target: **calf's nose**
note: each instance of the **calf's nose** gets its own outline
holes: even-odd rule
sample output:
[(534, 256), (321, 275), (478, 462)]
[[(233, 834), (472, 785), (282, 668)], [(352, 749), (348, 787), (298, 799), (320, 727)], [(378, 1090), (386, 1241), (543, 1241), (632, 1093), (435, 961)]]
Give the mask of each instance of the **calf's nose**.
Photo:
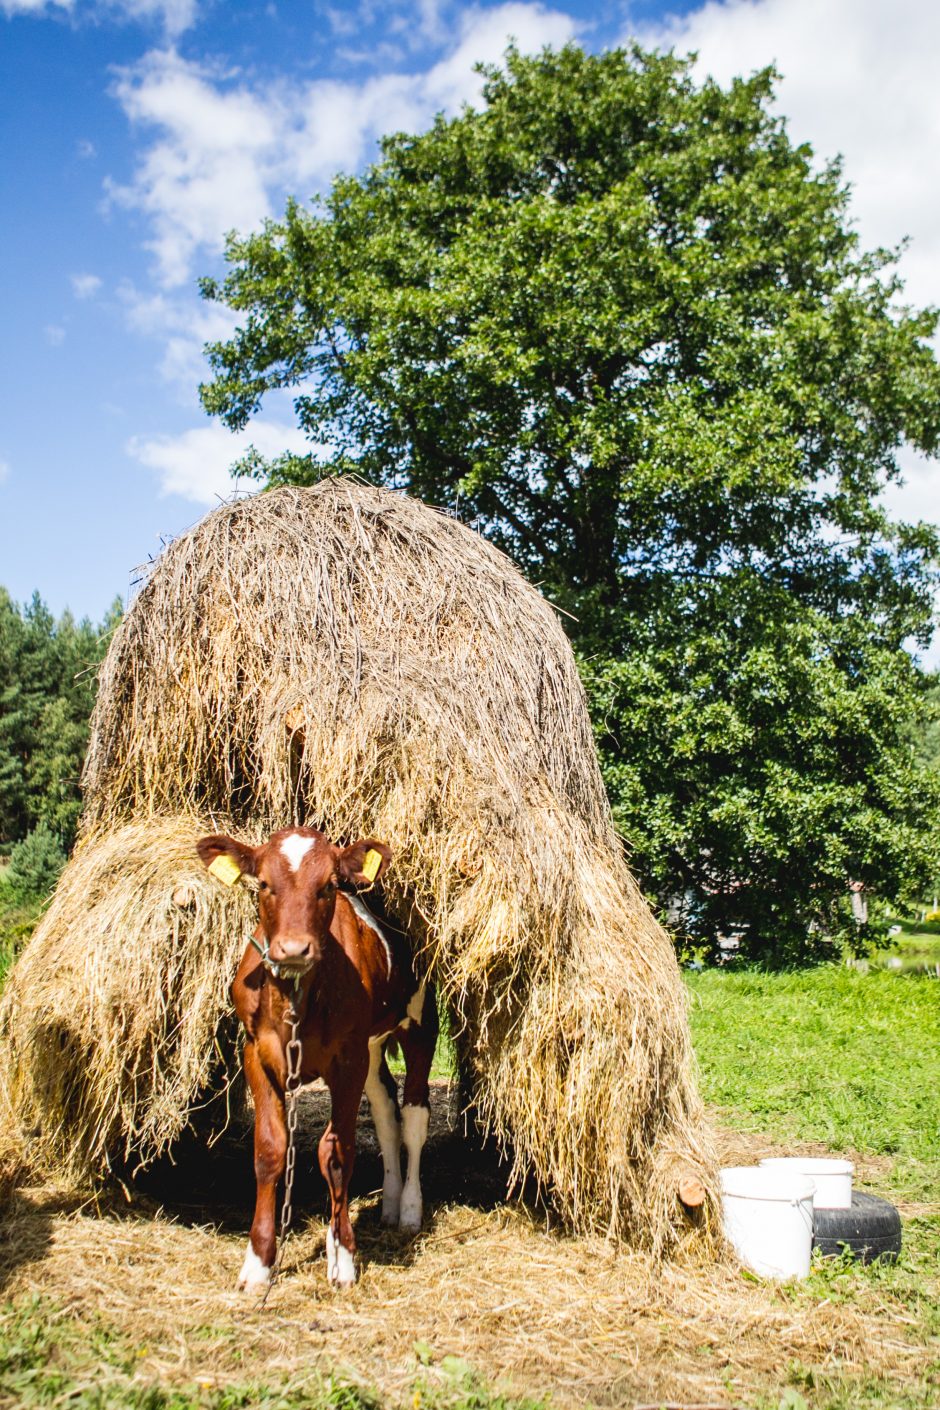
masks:
[(312, 958), (314, 953), (314, 942), (312, 936), (294, 935), (277, 935), (270, 940), (270, 952), (272, 959), (278, 962), (307, 960)]

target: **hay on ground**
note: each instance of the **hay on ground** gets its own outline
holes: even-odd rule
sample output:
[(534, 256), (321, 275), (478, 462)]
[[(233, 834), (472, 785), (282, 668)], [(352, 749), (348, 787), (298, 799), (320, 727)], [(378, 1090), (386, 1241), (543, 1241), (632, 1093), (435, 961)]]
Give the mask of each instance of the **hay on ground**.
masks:
[[(916, 1277), (909, 1267), (875, 1277), (873, 1268), (842, 1269), (836, 1278), (782, 1286), (746, 1277), (729, 1261), (706, 1261), (681, 1251), (666, 1264), (593, 1238), (558, 1238), (520, 1209), (434, 1202), (421, 1235), (412, 1241), (380, 1227), (380, 1196), (362, 1194), (352, 1202), (363, 1273), (356, 1287), (337, 1294), (325, 1279), (324, 1221), (299, 1214), (280, 1279), (263, 1312), (233, 1289), (244, 1254), (244, 1225), (216, 1226), (217, 1208), (207, 1204), (208, 1185), (182, 1183), (187, 1206), (166, 1205), (153, 1219), (119, 1201), (110, 1212), (71, 1207), (39, 1188), (26, 1189), (15, 1202), (0, 1249), (0, 1280), (15, 1309), (66, 1310), (70, 1324), (89, 1330), (90, 1356), (98, 1356), (101, 1326), (121, 1334), (138, 1388), (157, 1383), (165, 1393), (208, 1383), (221, 1403), (249, 1385), (271, 1387), (292, 1403), (316, 1400), (316, 1376), (335, 1376), (365, 1385), (383, 1406), (412, 1405), (416, 1383), (428, 1386), (421, 1403), (464, 1403), (448, 1366), (464, 1363), (511, 1396), (548, 1397), (554, 1407), (707, 1406), (778, 1406), (785, 1383), (810, 1384), (826, 1404), (926, 1407), (937, 1403), (936, 1336), (930, 1310), (938, 1279), (926, 1245)], [(728, 1164), (794, 1151), (758, 1137), (733, 1137), (724, 1152)], [(857, 1179), (896, 1199), (887, 1161), (869, 1162), (853, 1153)], [(380, 1159), (367, 1117), (362, 1132), (364, 1189), (379, 1179)], [(432, 1179), (442, 1155), (440, 1135), (432, 1134), (424, 1164)], [(110, 1373), (97, 1359), (91, 1368), (96, 1384)], [(937, 1200), (919, 1211), (929, 1219), (940, 1215)], [(806, 1145), (806, 1154), (826, 1154), (826, 1147)]]
[[(114, 839), (115, 828), (191, 814), (254, 838), (289, 823), (317, 825), (338, 841), (369, 834), (387, 840), (395, 854), (385, 890), (390, 909), (412, 932), (450, 1011), (475, 1102), (486, 1126), (512, 1152), (515, 1177), (531, 1171), (572, 1228), (634, 1238), (656, 1249), (667, 1246), (685, 1220), (676, 1194), (679, 1172), (692, 1171), (712, 1190), (713, 1163), (694, 1079), (682, 986), (670, 942), (650, 912), (623, 860), (600, 777), (585, 702), (570, 646), (554, 612), (506, 558), (466, 527), (412, 499), (340, 479), (309, 489), (282, 489), (218, 509), (165, 551), (119, 629), (103, 669), (86, 771), (85, 851), (78, 854), (5, 999), (3, 1020), (20, 1089), (35, 1091), (50, 998), (77, 1012), (96, 1002), (95, 1030), (61, 1054), (62, 1073), (36, 1099), (60, 1161), (74, 1153), (73, 1123), (96, 1134), (95, 1155), (113, 1143), (146, 1161), (186, 1119), (208, 1067), (214, 1027), (225, 1014), (235, 946), (225, 921), (236, 901), (202, 883), (197, 907), (182, 919), (167, 901), (171, 878), (152, 869), (145, 875)], [(85, 877), (111, 858), (114, 920), (124, 928), (120, 947), (85, 907)], [(169, 1083), (157, 1049), (164, 1034), (190, 1055)], [(174, 976), (199, 973), (200, 1003), (180, 1006)], [(130, 968), (139, 1007), (132, 1016), (117, 997)], [(191, 871), (180, 833), (179, 874)], [(140, 1032), (136, 1048), (123, 1050), (123, 1033)]]

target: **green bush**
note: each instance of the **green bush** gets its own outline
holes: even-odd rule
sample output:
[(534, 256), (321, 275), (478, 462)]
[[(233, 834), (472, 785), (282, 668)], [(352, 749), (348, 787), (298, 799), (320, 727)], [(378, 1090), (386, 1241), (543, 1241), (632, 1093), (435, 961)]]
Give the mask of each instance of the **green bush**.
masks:
[(44, 897), (53, 890), (66, 863), (66, 855), (60, 839), (45, 822), (40, 822), (24, 839), (12, 848), (9, 864), (0, 882), (0, 897), (9, 904)]

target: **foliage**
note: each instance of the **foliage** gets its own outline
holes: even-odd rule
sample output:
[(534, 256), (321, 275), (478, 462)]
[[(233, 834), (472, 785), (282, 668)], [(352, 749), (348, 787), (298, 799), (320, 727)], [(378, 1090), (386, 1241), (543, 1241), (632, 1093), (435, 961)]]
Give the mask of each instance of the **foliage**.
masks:
[(911, 734), (911, 740), (917, 759), (925, 769), (940, 767), (940, 677), (935, 672), (929, 679), (925, 688), (925, 709), (917, 720)]
[(310, 481), (345, 468), (451, 507), (480, 526), (563, 608), (582, 659), (612, 800), (636, 867), (657, 898), (704, 940), (749, 924), (752, 950), (773, 933), (778, 957), (803, 952), (854, 879), (891, 898), (918, 889), (937, 865), (940, 774), (911, 767), (910, 731), (919, 727), (923, 681), (902, 643), (929, 639), (938, 540), (931, 528), (889, 523), (877, 493), (898, 476), (901, 443), (935, 454), (940, 430), (940, 372), (930, 344), (937, 316), (902, 308), (892, 252), (860, 250), (838, 164), (820, 166), (771, 111), (775, 77), (769, 69), (723, 89), (710, 80), (696, 86), (687, 61), (634, 49), (591, 56), (572, 46), (531, 59), (510, 50), (503, 70), (488, 69), (482, 104), (417, 136), (393, 134), (363, 178), (338, 178), (325, 201), (228, 243), (225, 281), (204, 280), (202, 292), (239, 313), (238, 332), (208, 349), (215, 377), (201, 389), (205, 408), (240, 430), (272, 389), (293, 388), (297, 418), (317, 449), (269, 462), (252, 452), (243, 468), (269, 483)]
[(34, 897), (22, 900), (4, 894), (4, 888), (0, 885), (0, 988), (5, 980), (10, 968), (37, 925), (42, 911), (42, 901)]
[(26, 838), (12, 848), (8, 864), (0, 870), (0, 986), (5, 979), (10, 967), (37, 924), (46, 898), (53, 889), (65, 864), (66, 858), (61, 842), (43, 821)]
[(84, 620), (77, 623), (67, 611), (57, 622), (37, 594), (23, 610), (0, 587), (0, 843), (21, 839), (41, 821), (68, 846), (72, 842), (80, 810), (79, 780), (88, 734), (88, 721), (95, 696), (96, 670), (121, 611), (118, 601), (99, 628)]
[(66, 855), (61, 842), (45, 821), (41, 821), (26, 837), (12, 848), (8, 866), (0, 878), (0, 896), (26, 901), (47, 896), (53, 889), (66, 862)]
[(796, 608), (783, 592), (744, 593), (738, 607), (725, 601), (731, 585), (722, 584), (713, 602), (702, 592), (694, 630), (657, 614), (629, 653), (619, 660), (598, 657), (583, 663), (605, 778), (620, 830), (634, 839), (635, 859), (653, 896), (671, 900), (670, 922), (683, 933), (704, 937), (739, 931), (742, 955), (783, 963), (812, 954), (831, 957), (845, 943), (860, 950), (884, 940), (884, 925), (858, 927), (850, 916), (847, 879), (892, 897), (916, 895), (937, 864), (937, 774), (917, 760), (906, 740), (922, 709), (923, 679), (907, 653), (873, 642), (865, 624)]

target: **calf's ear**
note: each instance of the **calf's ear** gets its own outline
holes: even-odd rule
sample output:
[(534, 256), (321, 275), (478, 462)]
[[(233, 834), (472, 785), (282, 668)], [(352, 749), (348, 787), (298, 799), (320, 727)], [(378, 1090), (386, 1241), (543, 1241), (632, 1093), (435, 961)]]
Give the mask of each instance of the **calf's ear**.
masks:
[(384, 843), (371, 839), (362, 839), (348, 847), (338, 850), (336, 865), (337, 873), (341, 879), (359, 886), (368, 886), (381, 877), (390, 863), (392, 855), (391, 849)]
[(238, 841), (226, 835), (213, 835), (200, 838), (196, 844), (196, 849), (203, 863), (210, 872), (228, 885), (233, 885), (241, 874), (256, 875), (257, 849)]

